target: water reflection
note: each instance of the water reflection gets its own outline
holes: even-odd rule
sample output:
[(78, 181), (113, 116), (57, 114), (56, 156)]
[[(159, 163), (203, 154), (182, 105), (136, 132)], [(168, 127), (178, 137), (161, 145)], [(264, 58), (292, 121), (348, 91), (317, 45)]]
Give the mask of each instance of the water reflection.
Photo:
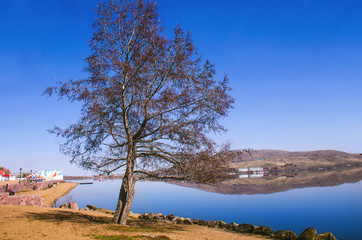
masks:
[(187, 187), (197, 188), (206, 191), (227, 194), (263, 194), (281, 192), (297, 188), (335, 186), (347, 183), (354, 183), (362, 180), (362, 167), (346, 167), (342, 168), (327, 169), (325, 168), (315, 170), (303, 171), (299, 170), (291, 171), (276, 172), (264, 170), (261, 168), (256, 169), (241, 171), (239, 175), (237, 175), (230, 179), (226, 180), (221, 183), (212, 185), (181, 182), (169, 182), (171, 183)]

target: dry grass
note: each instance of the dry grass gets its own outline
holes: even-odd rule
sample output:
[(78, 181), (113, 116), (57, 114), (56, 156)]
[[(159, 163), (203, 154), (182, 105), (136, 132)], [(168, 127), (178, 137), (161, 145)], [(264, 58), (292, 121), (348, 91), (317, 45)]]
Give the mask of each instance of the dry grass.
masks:
[(121, 226), (113, 224), (111, 216), (103, 213), (90, 211), (79, 211), (23, 206), (0, 206), (0, 239), (98, 239), (155, 239), (164, 240), (168, 239), (179, 240), (201, 240), (225, 239), (234, 240), (243, 239), (247, 240), (256, 239), (267, 239), (261, 236), (240, 234), (218, 229), (214, 229), (198, 226), (180, 225), (135, 219), (135, 218), (129, 220), (129, 226)]

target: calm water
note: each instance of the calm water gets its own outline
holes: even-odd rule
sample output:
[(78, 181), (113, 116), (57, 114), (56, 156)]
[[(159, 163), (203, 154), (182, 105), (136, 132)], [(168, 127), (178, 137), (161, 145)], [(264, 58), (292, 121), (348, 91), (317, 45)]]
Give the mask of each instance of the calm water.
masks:
[[(232, 195), (212, 193), (161, 182), (137, 182), (136, 187), (136, 193), (132, 211), (138, 213), (150, 212), (168, 214), (174, 214), (178, 216), (209, 220), (222, 220), (226, 222), (247, 223), (260, 226), (264, 225), (277, 230), (285, 229), (294, 231), (299, 235), (306, 227), (315, 227), (319, 233), (331, 232), (339, 239), (353, 240), (362, 239), (362, 181), (355, 183), (351, 183), (330, 187), (318, 187), (297, 189), (271, 194), (239, 195)], [(112, 181), (94, 181), (92, 185), (80, 185), (58, 201), (57, 205), (63, 201), (76, 201), (82, 209), (88, 204), (109, 209), (115, 210), (121, 179)]]

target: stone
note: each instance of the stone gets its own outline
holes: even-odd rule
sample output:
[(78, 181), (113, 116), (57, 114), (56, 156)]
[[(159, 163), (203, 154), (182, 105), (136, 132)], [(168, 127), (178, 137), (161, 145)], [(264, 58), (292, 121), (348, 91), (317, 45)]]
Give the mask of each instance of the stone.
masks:
[(178, 222), (180, 218), (176, 216), (176, 218), (175, 216), (172, 220), (173, 223), (177, 223), (177, 220)]
[(187, 219), (184, 219), (184, 224), (189, 225), (193, 225), (193, 221), (189, 218), (185, 218)]
[(59, 208), (68, 209), (69, 207), (69, 205), (67, 204), (63, 204), (59, 206)]
[(274, 233), (274, 237), (278, 239), (285, 240), (296, 240), (297, 238), (297, 236), (295, 232), (287, 230), (279, 230)]
[(104, 213), (109, 214), (110, 214), (114, 215), (114, 211), (108, 209), (102, 208), (96, 208), (96, 210), (95, 211)]
[(145, 213), (143, 213), (137, 218), (142, 219), (146, 219), (147, 218), (147, 214)]
[(317, 232), (315, 228), (309, 228), (305, 229), (302, 233), (297, 239), (300, 240), (314, 240), (316, 238), (317, 234)]
[(211, 228), (215, 227), (215, 221), (211, 221), (211, 220), (207, 222), (207, 226)]
[(254, 234), (258, 234), (266, 236), (271, 236), (273, 233), (274, 232), (273, 229), (270, 228), (265, 226), (259, 226), (261, 227), (257, 227), (254, 231), (251, 232)]
[(87, 206), (86, 204), (87, 208), (89, 208), (91, 210), (95, 210), (98, 208), (92, 205), (88, 204)]
[(207, 222), (204, 220), (199, 220), (199, 225), (202, 226), (207, 226)]
[(72, 210), (79, 210), (79, 207), (77, 203), (75, 202), (70, 202), (69, 204), (69, 208)]
[(216, 226), (223, 229), (227, 228), (227, 224), (228, 225), (226, 222), (219, 220), (217, 220), (215, 224)]
[(177, 224), (184, 224), (184, 221), (185, 219), (181, 217), (182, 218), (178, 218), (176, 221)]
[(240, 224), (237, 229), (237, 232), (244, 233), (250, 233), (255, 230), (256, 227), (252, 225), (243, 223), (244, 224)]
[(155, 216), (154, 213), (151, 212), (147, 214), (146, 219), (152, 220), (154, 217)]
[(231, 223), (227, 225), (227, 229), (234, 231), (237, 231), (238, 227), (238, 226), (239, 225), (234, 222)]
[(165, 220), (166, 218), (166, 216), (162, 215), (164, 214), (159, 213), (155, 215), (154, 218), (154, 219), (159, 220)]
[(197, 224), (199, 224), (199, 220), (198, 219), (194, 219), (192, 220), (193, 224), (199, 225)]
[(171, 221), (175, 218), (175, 215), (174, 214), (170, 214), (166, 216), (167, 219)]
[(319, 234), (316, 236), (315, 240), (337, 240), (332, 233), (328, 232), (327, 233)]

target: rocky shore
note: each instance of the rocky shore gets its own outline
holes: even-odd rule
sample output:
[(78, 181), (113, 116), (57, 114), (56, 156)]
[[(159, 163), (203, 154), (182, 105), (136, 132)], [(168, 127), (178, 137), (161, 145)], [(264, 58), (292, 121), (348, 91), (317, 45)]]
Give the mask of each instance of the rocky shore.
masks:
[(163, 221), (169, 223), (179, 224), (194, 225), (194, 224), (211, 228), (216, 228), (225, 229), (236, 232), (241, 233), (256, 234), (283, 240), (336, 240), (332, 233), (329, 232), (321, 234), (317, 234), (316, 228), (308, 228), (303, 231), (301, 235), (297, 236), (295, 232), (288, 230), (279, 230), (274, 232), (274, 230), (268, 227), (264, 226), (256, 226), (244, 223), (238, 224), (233, 222), (228, 224), (220, 220), (214, 221), (209, 221), (179, 217), (172, 214), (166, 216), (160, 213), (156, 214), (152, 213), (144, 213), (139, 216), (140, 219), (145, 219), (159, 221)]
[[(223, 221), (219, 220), (213, 221), (208, 221), (196, 219), (185, 218), (177, 216), (173, 214), (168, 215), (164, 215), (160, 213), (156, 214), (151, 212), (149, 213), (137, 214), (131, 213), (130, 215), (139, 219), (151, 221), (162, 222), (169, 224), (192, 225), (197, 225), (210, 228), (222, 229), (238, 233), (245, 234), (261, 235), (267, 237), (275, 239), (288, 240), (337, 240), (331, 232), (324, 233), (318, 234), (316, 228), (308, 228), (303, 231), (299, 236), (294, 232), (289, 230), (280, 230), (276, 231), (266, 226), (256, 226), (249, 224), (244, 223), (240, 224), (234, 223), (227, 223)], [(87, 205), (87, 208), (79, 209), (77, 204), (73, 202), (70, 203), (61, 205), (60, 208), (67, 209), (79, 210), (84, 211), (95, 211), (109, 214), (113, 215), (114, 211), (102, 208), (98, 208), (92, 205)]]

